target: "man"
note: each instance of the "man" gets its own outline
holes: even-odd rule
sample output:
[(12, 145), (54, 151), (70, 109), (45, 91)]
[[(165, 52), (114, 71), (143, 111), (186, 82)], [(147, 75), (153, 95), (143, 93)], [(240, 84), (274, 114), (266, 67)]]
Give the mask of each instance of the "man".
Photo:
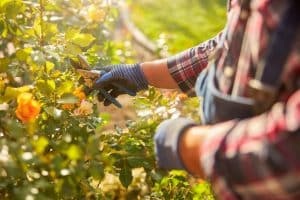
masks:
[[(229, 2), (228, 22), (226, 28), (216, 37), (170, 58), (156, 61), (132, 65), (119, 65), (115, 66), (98, 80), (95, 87), (105, 89), (115, 97), (123, 92), (111, 84), (117, 82), (137, 91), (145, 89), (150, 85), (161, 88), (178, 88), (192, 96), (196, 94), (203, 97), (202, 105), (204, 126), (198, 125), (191, 120), (182, 118), (163, 122), (158, 128), (155, 137), (155, 146), (159, 166), (166, 169), (185, 169), (193, 175), (210, 179), (215, 192), (220, 199), (300, 199), (300, 68), (300, 54), (299, 5), (299, 1), (295, 0), (278, 1), (272, 0), (233, 0)], [(110, 105), (109, 100), (101, 97), (105, 105)], [(212, 63), (208, 64), (210, 58), (214, 58)]]

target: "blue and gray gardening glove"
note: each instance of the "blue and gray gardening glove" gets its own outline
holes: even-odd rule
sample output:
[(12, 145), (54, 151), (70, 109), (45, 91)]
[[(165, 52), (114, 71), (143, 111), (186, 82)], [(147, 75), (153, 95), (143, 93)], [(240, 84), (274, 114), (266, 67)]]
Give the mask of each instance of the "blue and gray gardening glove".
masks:
[(196, 125), (192, 120), (184, 118), (180, 118), (174, 119), (167, 120), (161, 123), (158, 127), (155, 134), (154, 138), (156, 157), (158, 165), (160, 168), (168, 170), (177, 169), (181, 169), (186, 170), (186, 169), (180, 157), (179, 152), (179, 144), (180, 138), (185, 131), (189, 128)]
[(119, 65), (114, 65), (103, 68), (106, 72), (95, 82), (94, 89), (100, 90), (98, 98), (100, 102), (104, 101), (104, 105), (107, 106), (112, 103), (111, 98), (107, 98), (107, 95), (103, 95), (104, 93), (100, 91), (105, 90), (111, 97), (115, 98), (122, 94), (128, 94), (134, 97), (138, 91), (143, 90), (148, 88), (148, 82), (145, 77), (143, 72), (139, 64), (117, 64)]

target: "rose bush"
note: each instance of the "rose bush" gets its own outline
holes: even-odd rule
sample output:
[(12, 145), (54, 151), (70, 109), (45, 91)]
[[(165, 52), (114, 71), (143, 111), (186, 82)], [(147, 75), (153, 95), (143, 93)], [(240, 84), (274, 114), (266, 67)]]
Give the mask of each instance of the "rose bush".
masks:
[[(110, 34), (117, 16), (116, 2), (103, 0), (84, 1), (76, 0), (34, 0), (30, 1), (20, 0), (1, 0), (0, 5), (0, 190), (0, 199), (37, 199), (41, 200), (54, 199), (171, 199), (193, 198), (203, 194), (198, 185), (194, 186), (190, 184), (187, 173), (174, 173), (168, 174), (157, 169), (153, 149), (153, 136), (156, 126), (164, 119), (171, 117), (177, 117), (181, 114), (177, 108), (179, 99), (176, 95), (171, 95), (167, 98), (152, 88), (134, 101), (140, 118), (135, 121), (128, 122), (126, 129), (118, 127), (113, 131), (107, 132), (102, 130), (108, 120), (108, 116), (104, 113), (99, 113), (94, 96), (97, 91), (85, 95), (80, 77), (70, 64), (70, 58), (76, 59), (77, 54), (83, 54), (93, 66), (104, 66), (111, 63), (125, 61), (129, 50), (122, 48), (122, 44), (112, 43)], [(181, 110), (190, 112), (190, 106), (183, 106)], [(205, 194), (205, 198), (214, 198), (209, 194)], [(191, 100), (187, 104), (195, 104)]]

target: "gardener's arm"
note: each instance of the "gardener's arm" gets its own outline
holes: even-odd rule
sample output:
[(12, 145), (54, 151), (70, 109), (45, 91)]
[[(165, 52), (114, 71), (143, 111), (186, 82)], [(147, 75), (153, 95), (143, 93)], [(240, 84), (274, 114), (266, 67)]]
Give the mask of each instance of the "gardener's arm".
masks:
[(169, 89), (180, 88), (182, 91), (191, 95), (194, 95), (194, 91), (193, 91), (196, 80), (200, 72), (207, 67), (210, 55), (214, 52), (217, 46), (221, 39), (222, 32), (217, 35), (217, 36), (202, 43), (196, 46), (186, 50), (174, 56), (165, 59), (149, 62), (142, 63), (141, 66), (143, 72), (149, 84), (155, 87)]
[(178, 86), (169, 72), (167, 63), (167, 59), (160, 59), (162, 60), (158, 60), (150, 62), (145, 62), (140, 64), (142, 70), (149, 85), (159, 88), (172, 89), (178, 88)]
[(167, 59), (167, 64), (168, 70), (170, 74), (182, 92), (186, 93), (191, 96), (195, 96), (194, 87), (199, 74), (208, 66), (209, 59), (216, 50), (221, 41), (223, 31), (218, 34), (218, 35), (196, 46), (186, 50), (174, 56)]
[[(126, 93), (114, 86), (116, 82), (136, 92), (147, 89), (148, 85), (154, 86), (158, 88), (163, 88), (172, 89), (179, 88), (184, 92), (190, 95), (194, 95), (194, 86), (199, 73), (207, 67), (209, 58), (216, 48), (221, 38), (221, 33), (215, 37), (197, 46), (184, 51), (172, 57), (165, 59), (141, 63), (139, 64), (120, 64), (106, 67), (107, 73), (100, 77), (97, 81), (94, 87), (100, 89), (106, 90), (114, 97)], [(101, 101), (106, 99), (104, 98), (100, 98)]]
[(244, 197), (250, 195), (275, 199), (275, 197), (285, 197), (282, 199), (296, 199), (292, 195), (299, 195), (300, 163), (299, 155), (300, 135), (300, 89), (289, 98), (286, 103), (280, 102), (276, 103), (270, 111), (255, 117), (243, 120), (234, 120), (206, 127), (194, 125), (190, 120), (183, 119), (171, 120), (162, 123), (158, 129), (155, 138), (155, 142), (158, 164), (161, 168), (168, 169), (185, 169), (194, 175), (204, 178), (208, 177), (212, 183), (216, 192), (220, 194), (225, 191), (230, 196), (230, 191), (234, 191)]
[(221, 40), (222, 32), (217, 35), (217, 36), (206, 41), (194, 47), (193, 47), (166, 59), (164, 59), (153, 61), (141, 63), (140, 66), (142, 70), (149, 85), (159, 88), (171, 89), (180, 88), (184, 92), (192, 94), (195, 83), (198, 76), (201, 71), (207, 67), (210, 55), (214, 52), (220, 40)]

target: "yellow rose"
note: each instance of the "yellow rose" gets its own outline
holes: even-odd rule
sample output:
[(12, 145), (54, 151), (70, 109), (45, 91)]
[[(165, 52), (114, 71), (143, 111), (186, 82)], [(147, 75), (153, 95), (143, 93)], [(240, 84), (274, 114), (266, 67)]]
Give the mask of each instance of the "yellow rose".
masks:
[(16, 114), (17, 118), (21, 120), (24, 123), (34, 120), (39, 115), (41, 107), (39, 103), (35, 100), (33, 98), (32, 94), (27, 92), (19, 95), (17, 101), (18, 105), (16, 110)]
[(104, 20), (105, 15), (105, 11), (102, 9), (98, 8), (94, 5), (91, 5), (88, 10), (88, 16), (91, 21), (100, 22)]

